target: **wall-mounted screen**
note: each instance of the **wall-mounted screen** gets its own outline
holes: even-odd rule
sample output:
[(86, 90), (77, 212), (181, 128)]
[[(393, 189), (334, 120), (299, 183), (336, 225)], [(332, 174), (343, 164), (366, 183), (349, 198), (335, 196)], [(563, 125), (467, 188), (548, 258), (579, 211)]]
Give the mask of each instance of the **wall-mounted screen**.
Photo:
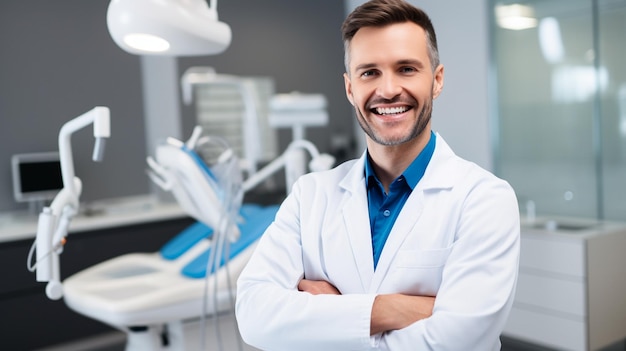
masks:
[(12, 168), (14, 197), (17, 202), (32, 202), (52, 200), (63, 187), (63, 183), (61, 169), (59, 154), (58, 152), (48, 152), (44, 153), (33, 153), (17, 154), (12, 156)]

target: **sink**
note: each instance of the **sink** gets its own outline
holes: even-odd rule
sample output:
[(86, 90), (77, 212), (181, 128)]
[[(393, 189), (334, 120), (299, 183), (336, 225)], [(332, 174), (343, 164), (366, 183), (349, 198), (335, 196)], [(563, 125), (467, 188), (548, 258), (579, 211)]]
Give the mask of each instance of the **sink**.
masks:
[(545, 221), (536, 222), (532, 224), (525, 226), (534, 229), (539, 229), (551, 231), (567, 231), (571, 232), (588, 230), (597, 227), (598, 223), (579, 223), (571, 221), (543, 220)]

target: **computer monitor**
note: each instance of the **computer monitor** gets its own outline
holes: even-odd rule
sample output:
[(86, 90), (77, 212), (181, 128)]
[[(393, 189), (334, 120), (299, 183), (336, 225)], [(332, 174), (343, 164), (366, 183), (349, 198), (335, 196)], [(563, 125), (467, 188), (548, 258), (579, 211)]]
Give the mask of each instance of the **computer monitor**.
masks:
[(17, 202), (28, 202), (41, 204), (48, 200), (52, 200), (63, 187), (63, 183), (61, 169), (59, 154), (58, 152), (47, 152), (43, 153), (31, 153), (17, 154), (12, 156), (12, 168), (14, 197)]

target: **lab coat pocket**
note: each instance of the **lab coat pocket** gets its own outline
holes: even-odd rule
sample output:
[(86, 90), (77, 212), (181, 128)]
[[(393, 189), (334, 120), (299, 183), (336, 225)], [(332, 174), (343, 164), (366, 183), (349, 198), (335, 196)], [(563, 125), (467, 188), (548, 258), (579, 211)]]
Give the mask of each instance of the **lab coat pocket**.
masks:
[(436, 295), (441, 284), (443, 269), (452, 248), (441, 248), (443, 249), (419, 250), (401, 250), (397, 253), (390, 277), (390, 282), (391, 286), (396, 292), (417, 295)]
[(441, 267), (445, 264), (451, 248), (444, 248), (440, 249), (418, 250), (399, 250), (396, 257), (396, 267), (401, 268), (417, 269)]

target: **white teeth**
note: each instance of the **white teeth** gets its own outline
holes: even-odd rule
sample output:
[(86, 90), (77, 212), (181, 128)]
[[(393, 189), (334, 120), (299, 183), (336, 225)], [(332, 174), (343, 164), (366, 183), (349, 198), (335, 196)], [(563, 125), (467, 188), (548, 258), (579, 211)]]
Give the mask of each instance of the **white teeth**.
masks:
[(408, 110), (408, 108), (406, 107), (393, 107), (389, 108), (376, 108), (376, 112), (379, 114), (383, 115), (396, 114), (402, 113)]

